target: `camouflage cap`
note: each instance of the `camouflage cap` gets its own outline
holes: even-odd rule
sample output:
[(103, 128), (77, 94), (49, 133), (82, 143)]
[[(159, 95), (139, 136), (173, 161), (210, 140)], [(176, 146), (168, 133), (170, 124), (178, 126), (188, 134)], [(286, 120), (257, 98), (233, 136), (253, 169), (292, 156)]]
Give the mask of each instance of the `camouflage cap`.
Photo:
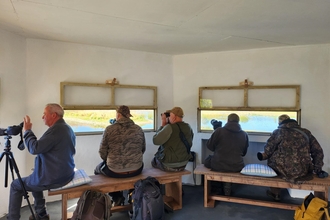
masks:
[(178, 107), (175, 107), (171, 109), (170, 112), (179, 117), (183, 118), (184, 114), (182, 108)]
[(281, 114), (278, 118), (278, 124), (281, 124), (282, 122), (282, 121), (290, 119), (290, 117), (288, 115), (284, 114), (282, 116)]
[(231, 122), (239, 122), (240, 119), (238, 115), (234, 113), (233, 113), (229, 115), (228, 116), (228, 121)]
[(132, 117), (134, 117), (130, 114), (130, 110), (128, 106), (122, 105), (123, 106), (119, 106), (116, 111), (122, 115), (127, 118)]

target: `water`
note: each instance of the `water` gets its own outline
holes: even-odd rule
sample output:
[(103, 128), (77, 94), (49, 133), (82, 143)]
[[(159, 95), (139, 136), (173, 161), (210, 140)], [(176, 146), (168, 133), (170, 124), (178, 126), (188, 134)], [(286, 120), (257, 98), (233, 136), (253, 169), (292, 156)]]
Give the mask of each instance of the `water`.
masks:
[[(78, 133), (79, 132), (83, 133), (92, 132), (103, 132), (105, 128), (98, 128), (86, 126), (85, 125), (83, 126), (78, 125), (76, 126), (71, 126), (73, 130), (73, 131)], [(153, 124), (146, 124), (140, 127), (143, 129), (153, 129)]]

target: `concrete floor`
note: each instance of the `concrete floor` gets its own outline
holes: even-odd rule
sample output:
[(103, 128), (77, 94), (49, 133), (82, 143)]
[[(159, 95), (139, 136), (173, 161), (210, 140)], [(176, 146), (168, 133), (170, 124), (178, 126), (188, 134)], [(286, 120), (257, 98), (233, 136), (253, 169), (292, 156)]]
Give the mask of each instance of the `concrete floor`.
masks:
[[(183, 199), (183, 209), (175, 211), (171, 213), (165, 213), (165, 220), (185, 220), (183, 219), (196, 220), (202, 219), (209, 220), (219, 220), (217, 219), (226, 220), (292, 220), (294, 215), (294, 211), (248, 205), (238, 204), (226, 202), (216, 202), (215, 208), (204, 208), (203, 203), (203, 186), (190, 186), (184, 185), (183, 188), (184, 192)], [(237, 196), (249, 198), (253, 197), (255, 198), (272, 201), (272, 199), (266, 196), (266, 192), (267, 188), (254, 186), (240, 185), (235, 185), (232, 187), (233, 191), (233, 196)], [(52, 220), (61, 220), (61, 205), (60, 201), (47, 203), (48, 212)], [(302, 203), (303, 199), (295, 199), (291, 198), (287, 191), (283, 191), (281, 195), (282, 200), (286, 202), (294, 203), (298, 205)], [(129, 220), (128, 214), (125, 212), (117, 212), (112, 214), (111, 220)], [(21, 210), (21, 219), (28, 219), (31, 214), (29, 207), (23, 207)], [(77, 199), (69, 200), (68, 207), (73, 206), (67, 211), (73, 213)], [(4, 220), (7, 218), (3, 216), (0, 220)]]

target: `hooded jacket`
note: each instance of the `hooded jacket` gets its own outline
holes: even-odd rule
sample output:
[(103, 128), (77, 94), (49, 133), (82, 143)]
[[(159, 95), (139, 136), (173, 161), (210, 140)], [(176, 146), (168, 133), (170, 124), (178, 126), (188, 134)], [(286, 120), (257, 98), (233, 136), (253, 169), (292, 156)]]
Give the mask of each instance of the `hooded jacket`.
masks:
[(244, 164), (243, 157), (246, 155), (249, 144), (248, 134), (242, 130), (238, 122), (227, 122), (224, 126), (216, 129), (212, 134), (206, 145), (208, 149), (215, 153), (211, 159), (211, 170), (225, 172), (240, 172), (244, 168)]

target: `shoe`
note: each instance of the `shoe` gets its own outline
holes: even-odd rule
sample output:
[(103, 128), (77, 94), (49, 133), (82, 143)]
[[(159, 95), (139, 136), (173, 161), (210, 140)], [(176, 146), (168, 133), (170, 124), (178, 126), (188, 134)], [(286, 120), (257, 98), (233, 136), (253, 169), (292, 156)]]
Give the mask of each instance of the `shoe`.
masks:
[(46, 216), (41, 217), (37, 214), (35, 212), (34, 216), (35, 214), (36, 219), (34, 219), (33, 215), (31, 215), (29, 216), (29, 220), (50, 220), (49, 214), (44, 215)]
[(280, 195), (279, 194), (275, 194), (273, 193), (269, 190), (266, 191), (267, 196), (271, 197), (272, 199), (276, 201), (280, 201)]
[(230, 196), (231, 194), (231, 183), (224, 182), (223, 185), (223, 191), (225, 196)]
[(112, 202), (112, 207), (124, 205), (125, 197), (121, 196), (123, 197), (121, 197), (114, 199), (113, 197)]
[(128, 215), (131, 220), (133, 216), (133, 211), (128, 211)]

